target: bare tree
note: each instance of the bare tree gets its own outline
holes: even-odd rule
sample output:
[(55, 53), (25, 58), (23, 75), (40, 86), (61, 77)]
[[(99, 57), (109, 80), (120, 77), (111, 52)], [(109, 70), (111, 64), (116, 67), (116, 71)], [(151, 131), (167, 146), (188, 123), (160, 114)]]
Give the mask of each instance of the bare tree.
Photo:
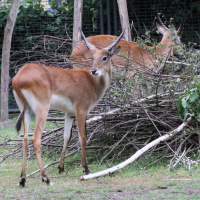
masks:
[(133, 41), (131, 39), (131, 34), (129, 20), (127, 6), (127, 1), (125, 0), (117, 0), (118, 4), (119, 11), (121, 24), (122, 28), (122, 31), (125, 27), (126, 28), (124, 36), (125, 40), (129, 41)]
[(10, 52), (12, 36), (13, 31), (20, 3), (20, 0), (12, 0), (10, 9), (8, 17), (6, 26), (4, 30), (4, 36), (2, 52), (1, 72), (1, 121), (8, 119), (8, 98), (9, 82), (10, 78), (9, 77), (9, 68)]
[(76, 41), (77, 42), (81, 40), (81, 35), (79, 31), (79, 27), (82, 28), (82, 16), (83, 4), (83, 0), (74, 0), (74, 16), (73, 31), (73, 47), (74, 49), (76, 45)]

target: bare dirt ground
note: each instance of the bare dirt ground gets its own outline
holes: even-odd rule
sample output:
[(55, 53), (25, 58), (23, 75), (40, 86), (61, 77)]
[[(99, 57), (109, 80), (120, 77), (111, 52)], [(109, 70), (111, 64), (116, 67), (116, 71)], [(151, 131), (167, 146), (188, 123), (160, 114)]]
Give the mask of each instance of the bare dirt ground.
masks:
[(8, 119), (2, 122), (0, 120), (0, 128), (3, 127), (3, 128), (7, 126), (15, 123), (16, 122), (10, 119)]

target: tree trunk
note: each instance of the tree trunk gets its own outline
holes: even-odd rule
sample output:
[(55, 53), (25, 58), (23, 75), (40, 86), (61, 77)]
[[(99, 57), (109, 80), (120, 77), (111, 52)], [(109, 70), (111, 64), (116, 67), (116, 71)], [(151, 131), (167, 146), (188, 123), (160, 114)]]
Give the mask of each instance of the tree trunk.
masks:
[(73, 31), (73, 49), (74, 49), (77, 43), (77, 42), (81, 40), (81, 35), (79, 29), (79, 27), (82, 28), (82, 16), (83, 4), (83, 0), (74, 0), (74, 16)]
[(8, 119), (8, 101), (9, 81), (10, 81), (9, 74), (9, 69), (10, 53), (11, 43), (13, 30), (15, 23), (18, 11), (19, 6), (20, 4), (20, 0), (12, 0), (7, 22), (6, 26), (4, 30), (4, 36), (2, 52), (1, 72), (1, 121)]
[(124, 36), (123, 36), (125, 40), (130, 41), (132, 41), (131, 36), (131, 34), (129, 20), (127, 6), (127, 1), (125, 0), (117, 0), (118, 4), (120, 18), (122, 30), (125, 28), (126, 29), (125, 32)]

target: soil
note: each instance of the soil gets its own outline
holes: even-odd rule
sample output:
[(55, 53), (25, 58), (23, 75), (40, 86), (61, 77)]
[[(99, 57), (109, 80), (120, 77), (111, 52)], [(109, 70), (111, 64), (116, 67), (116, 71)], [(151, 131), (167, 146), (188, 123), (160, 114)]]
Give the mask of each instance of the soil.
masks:
[(0, 120), (0, 129), (3, 125), (4, 129), (6, 125), (7, 126), (15, 123), (15, 121), (8, 119), (2, 122)]

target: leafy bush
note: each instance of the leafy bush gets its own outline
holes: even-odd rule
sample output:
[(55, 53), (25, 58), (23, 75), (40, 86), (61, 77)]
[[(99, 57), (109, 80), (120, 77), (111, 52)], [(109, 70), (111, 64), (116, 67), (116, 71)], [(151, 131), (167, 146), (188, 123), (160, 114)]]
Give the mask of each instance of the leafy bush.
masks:
[[(30, 45), (28, 44), (27, 37), (35, 35), (48, 35), (46, 34), (57, 36), (62, 36), (65, 32), (64, 25), (70, 29), (72, 29), (73, 23), (73, 12), (72, 7), (68, 7), (72, 9), (66, 10), (67, 3), (60, 5), (59, 9), (55, 9), (55, 4), (52, 3), (54, 9), (53, 12), (48, 10), (44, 10), (44, 6), (38, 3), (33, 3), (33, 0), (29, 0), (27, 3), (20, 5), (15, 27), (14, 30), (13, 36), (12, 49), (16, 50), (25, 49)], [(8, 15), (9, 7), (4, 8), (0, 7), (0, 26), (2, 29), (5, 27)], [(3, 36), (4, 32), (0, 32), (0, 48), (2, 48)]]
[(196, 120), (200, 122), (200, 99), (199, 101), (200, 95), (200, 84), (197, 84), (196, 88), (189, 90), (184, 97), (180, 97), (177, 101), (178, 112), (184, 120), (190, 117), (191, 117)]
[[(49, 35), (57, 37), (63, 38), (67, 37), (66, 32), (72, 38), (73, 23), (74, 5), (74, 1), (70, 0), (66, 1), (59, 5), (57, 0), (48, 0), (51, 7), (51, 11), (49, 10), (45, 10), (44, 6), (40, 4), (40, 0), (27, 0), (20, 5), (18, 14), (13, 34), (12, 44), (11, 51), (16, 51), (27, 50), (34, 46), (27, 38), (32, 36)], [(83, 8), (84, 12), (83, 25), (83, 30), (86, 36), (88, 31), (90, 31), (90, 27), (88, 24), (91, 20), (93, 31), (97, 29), (97, 22), (96, 18), (99, 17), (99, 10), (94, 8), (99, 6), (99, 0), (88, 1), (84, 2)], [(9, 11), (9, 6), (5, 7), (0, 7), (0, 28), (3, 30), (5, 26), (6, 24)], [(0, 50), (2, 48), (4, 33), (3, 31), (0, 33)], [(20, 57), (11, 56), (11, 63)], [(68, 54), (72, 50), (70, 45)], [(9, 4), (9, 0), (7, 1)]]

